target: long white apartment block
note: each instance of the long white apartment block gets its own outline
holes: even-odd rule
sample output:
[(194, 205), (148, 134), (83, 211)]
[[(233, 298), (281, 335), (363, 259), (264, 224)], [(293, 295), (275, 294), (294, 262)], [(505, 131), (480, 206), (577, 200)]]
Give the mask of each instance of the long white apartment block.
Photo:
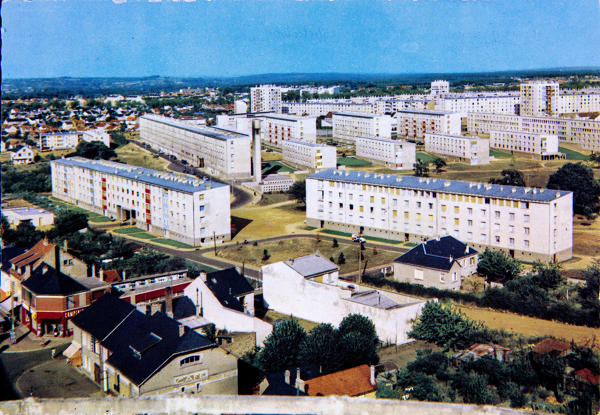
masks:
[(354, 144), (357, 137), (391, 138), (392, 121), (391, 116), (351, 112), (337, 112), (332, 115), (333, 130), (332, 131), (333, 138), (344, 142)]
[(259, 86), (250, 88), (250, 96), (251, 112), (265, 112), (270, 111), (277, 112), (281, 112), (282, 99), (281, 98), (282, 93), (280, 87), (273, 85), (261, 85)]
[(460, 94), (450, 94), (436, 100), (435, 105), (436, 110), (456, 113), (460, 113), (462, 117), (466, 117), (469, 112), (495, 113), (498, 114), (516, 114), (520, 101), (520, 97), (518, 92), (499, 92), (495, 93), (486, 93), (470, 94), (466, 93)]
[(397, 132), (399, 136), (403, 136), (411, 138), (424, 139), (425, 133), (438, 133), (460, 135), (461, 131), (461, 118), (460, 114), (441, 111), (423, 110), (403, 110), (396, 113), (397, 121)]
[(284, 113), (317, 117), (326, 115), (330, 113), (341, 112), (346, 112), (373, 113), (375, 112), (373, 103), (367, 102), (360, 103), (348, 101), (336, 101), (321, 100), (317, 101), (297, 102), (284, 102), (282, 105), (282, 112)]
[(47, 151), (58, 150), (71, 149), (75, 148), (78, 144), (81, 137), (81, 132), (57, 132), (55, 133), (44, 133), (40, 134), (39, 139), (38, 146), (41, 151)]
[(560, 113), (587, 113), (600, 112), (600, 91), (563, 91), (560, 97)]
[(337, 164), (336, 147), (322, 144), (311, 143), (295, 140), (285, 140), (282, 144), (282, 149), (283, 161), (290, 164), (317, 170), (324, 169), (336, 168)]
[(562, 191), (407, 176), (378, 174), (345, 170), (326, 170), (306, 177), (307, 224), (311, 226), (417, 243), (436, 237), (451, 235), (479, 250), (489, 248), (501, 250), (517, 258), (529, 260), (562, 261), (572, 258), (572, 231), (573, 227), (572, 192)]
[(373, 102), (373, 113), (380, 114), (392, 114), (398, 111), (411, 109), (424, 110), (429, 109), (433, 102), (432, 98), (430, 96), (412, 95), (406, 95), (408, 96), (388, 99), (379, 99)]
[(251, 170), (251, 140), (250, 135), (222, 128), (206, 127), (195, 127), (179, 120), (155, 115), (145, 115), (139, 118), (140, 130), (140, 140), (157, 150), (185, 161), (193, 166), (206, 168), (220, 175), (230, 178), (245, 178), (250, 176)]
[(520, 84), (520, 115), (540, 116), (544, 115), (548, 116), (557, 115), (560, 109), (560, 88), (558, 82), (543, 80), (537, 80)]
[(83, 131), (81, 138), (85, 141), (90, 142), (94, 142), (98, 141), (103, 143), (106, 147), (110, 147), (110, 135), (105, 130), (101, 128), (91, 130)]
[(489, 140), (473, 136), (467, 136), (443, 134), (428, 134), (425, 134), (425, 151), (454, 158), (462, 162), (467, 162), (472, 165), (490, 164), (489, 153), (490, 144)]
[(192, 176), (178, 175), (114, 162), (91, 160), (79, 157), (55, 160), (51, 161), (52, 187), (52, 196), (91, 211), (123, 221), (127, 221), (143, 230), (192, 245), (198, 246), (215, 240), (221, 242), (230, 240), (230, 215), (229, 186), (224, 184), (211, 181), (204, 181)]
[(519, 116), (515, 115), (480, 113), (469, 113), (467, 119), (467, 126), (469, 134), (482, 135), (489, 135), (491, 131), (495, 130), (502, 131), (519, 131), (557, 135), (559, 139), (578, 144), (584, 149), (592, 151), (600, 151), (600, 120), (592, 120), (585, 118), (547, 117)]
[(534, 154), (544, 157), (559, 155), (559, 140), (557, 135), (542, 133), (536, 133), (520, 131), (504, 131), (492, 130), (490, 133), (490, 147), (510, 151), (514, 151)]
[(430, 94), (434, 96), (438, 96), (440, 97), (445, 95), (449, 93), (450, 91), (450, 85), (448, 81), (444, 80), (436, 80), (431, 82), (430, 87)]
[(356, 156), (373, 162), (377, 164), (381, 164), (389, 168), (399, 170), (414, 168), (416, 161), (416, 144), (401, 140), (395, 140), (382, 138), (368, 137), (357, 137), (355, 142), (356, 148)]
[(284, 141), (291, 140), (297, 140), (312, 143), (316, 143), (316, 117), (312, 116), (303, 117), (279, 114), (268, 114), (259, 116), (263, 121), (261, 127), (262, 142), (281, 149)]

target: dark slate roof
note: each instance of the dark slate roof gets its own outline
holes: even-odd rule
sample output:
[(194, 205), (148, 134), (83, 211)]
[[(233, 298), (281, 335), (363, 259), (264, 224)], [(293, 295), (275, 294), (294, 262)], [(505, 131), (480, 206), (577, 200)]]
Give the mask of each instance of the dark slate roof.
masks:
[(525, 187), (501, 185), (431, 178), (362, 172), (357, 171), (329, 169), (307, 176), (308, 179), (314, 179), (356, 183), (426, 191), (470, 195), (482, 197), (492, 197), (516, 200), (521, 200), (541, 202), (550, 202), (573, 192), (545, 189), (537, 189)]
[(111, 354), (107, 362), (118, 370), (136, 385), (140, 386), (162, 367), (178, 355), (215, 347), (215, 343), (194, 331), (187, 329), (180, 336), (180, 323), (160, 312), (150, 316), (143, 314), (133, 306), (111, 295), (107, 294), (101, 298), (73, 319), (74, 324), (95, 336), (103, 346), (110, 350)]
[[(269, 374), (266, 375), (268, 386), (263, 393), (263, 395), (288, 396), (308, 396), (305, 392), (296, 388), (295, 385), (297, 374), (297, 368), (289, 368), (290, 376), (290, 380), (289, 384), (285, 382), (285, 371)], [(319, 367), (315, 365), (309, 365), (300, 367), (301, 375), (301, 379), (305, 381), (320, 376)]]
[(243, 275), (234, 267), (226, 269), (207, 274), (205, 284), (211, 291), (223, 306), (232, 309), (239, 311), (244, 311), (244, 307), (236, 297), (253, 292), (254, 290)]
[(120, 300), (115, 296), (111, 294), (106, 294), (100, 298), (72, 319), (71, 322), (83, 330), (91, 334), (97, 339), (102, 340), (114, 329), (116, 324), (122, 321), (135, 310), (134, 306), (127, 302)]
[(1, 270), (7, 270), (11, 267), (10, 260), (26, 252), (30, 248), (20, 247), (6, 247), (1, 250)]
[(86, 287), (67, 275), (44, 263), (32, 272), (31, 276), (22, 283), (28, 290), (38, 295), (69, 295), (89, 290)]
[(395, 262), (403, 263), (437, 269), (446, 271), (450, 269), (456, 260), (468, 256), (475, 255), (479, 252), (468, 246), (452, 236), (448, 235), (437, 239), (432, 239), (415, 247), (396, 259)]

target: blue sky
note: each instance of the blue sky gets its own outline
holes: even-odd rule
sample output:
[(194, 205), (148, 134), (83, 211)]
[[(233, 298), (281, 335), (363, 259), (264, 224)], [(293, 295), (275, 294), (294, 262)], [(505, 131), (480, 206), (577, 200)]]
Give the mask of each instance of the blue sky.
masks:
[(319, 0), (298, 1), (290, 0), (198, 0), (194, 1), (106, 0), (5, 0), (2, 4), (3, 41), (2, 46), (2, 71), (5, 78), (72, 76), (229, 76), (264, 73), (315, 72), (373, 73), (456, 72), (523, 69), (573, 66), (600, 66), (600, 0)]

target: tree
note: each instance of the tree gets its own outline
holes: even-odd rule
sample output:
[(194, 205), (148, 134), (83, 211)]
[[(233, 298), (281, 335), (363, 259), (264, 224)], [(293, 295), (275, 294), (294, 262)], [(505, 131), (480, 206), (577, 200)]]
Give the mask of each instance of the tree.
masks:
[(463, 372), (458, 372), (451, 384), (460, 394), (462, 396), (465, 403), (484, 404), (494, 404), (498, 402), (498, 396), (495, 394), (493, 389), (488, 386), (487, 376), (476, 374), (467, 374)]
[(336, 238), (334, 238), (332, 242), (332, 247), (336, 248), (340, 245), (339, 244)]
[(304, 181), (296, 181), (290, 188), (288, 192), (292, 197), (300, 203), (305, 204), (306, 204), (306, 182)]
[(600, 187), (600, 183), (594, 179), (594, 175), (591, 168), (580, 163), (566, 163), (548, 178), (547, 188), (551, 189), (573, 191), (573, 208), (575, 213), (590, 215), (598, 211), (599, 207)]
[(345, 264), (346, 260), (344, 255), (343, 252), (340, 252), (339, 257), (338, 255), (337, 263), (340, 265)]
[(0, 236), (4, 245), (8, 245), (11, 244), (14, 239), (14, 231), (10, 226), (10, 224), (7, 218), (3, 214), (1, 215), (0, 216), (1, 220), (0, 225)]
[(300, 345), (299, 357), (300, 361), (303, 365), (317, 365), (321, 367), (324, 373), (330, 373), (338, 370), (341, 364), (340, 360), (339, 345), (339, 338), (337, 330), (330, 324), (326, 323), (322, 323), (314, 327)]
[[(9, 240), (5, 241), (17, 247), (31, 247), (40, 240), (43, 236), (43, 232), (37, 230), (30, 220), (25, 221), (21, 221), (15, 230), (10, 229), (7, 236)], [(4, 241), (4, 235), (3, 238)]]
[(449, 360), (445, 353), (441, 352), (434, 352), (430, 349), (426, 349), (424, 350), (417, 350), (417, 359), (411, 362), (407, 365), (407, 369), (412, 372), (421, 372), (430, 375), (443, 372), (448, 368)]
[(347, 368), (357, 366), (363, 364), (376, 364), (379, 360), (376, 351), (377, 346), (379, 342), (374, 324), (369, 318), (359, 314), (350, 314), (343, 319), (339, 326), (338, 331), (340, 342), (340, 355), (342, 360), (341, 364), (342, 368)]
[(281, 322), (274, 327), (272, 333), (265, 339), (263, 348), (258, 355), (258, 362), (263, 370), (267, 373), (275, 373), (289, 368), (298, 366), (299, 360), (299, 346), (305, 339), (306, 333), (297, 320), (293, 319)]
[(63, 237), (83, 229), (87, 228), (88, 224), (87, 216), (85, 214), (67, 210), (60, 213), (55, 217), (53, 229), (49, 232), (49, 236), (54, 239)]
[(102, 159), (106, 160), (117, 157), (115, 151), (108, 147), (103, 143), (99, 141), (89, 142), (85, 141), (81, 141), (77, 146), (75, 151), (76, 155), (90, 159), (96, 159), (94, 160)]
[(479, 254), (479, 259), (477, 269), (478, 274), (486, 278), (488, 282), (495, 282), (511, 280), (519, 274), (521, 270), (521, 266), (519, 262), (500, 251), (493, 251), (486, 248), (484, 252)]
[(267, 249), (265, 249), (264, 248), (263, 253), (262, 261), (267, 261), (270, 257), (270, 255)]
[(502, 177), (498, 178), (491, 178), (488, 183), (495, 184), (511, 186), (525, 186), (524, 176), (519, 170), (513, 169), (505, 169), (500, 172)]
[(596, 168), (600, 168), (600, 153), (596, 153), (592, 152), (589, 157), (589, 161), (593, 162), (591, 163), (596, 163)]
[(421, 177), (427, 177), (429, 176), (429, 172), (428, 163), (427, 163), (420, 159), (419, 158), (415, 164), (414, 171), (414, 176)]
[(436, 171), (436, 173), (440, 173), (447, 164), (445, 160), (444, 159), (440, 157), (436, 157), (432, 162), (435, 167)]
[(536, 262), (533, 266), (534, 275), (533, 278), (537, 285), (544, 289), (553, 289), (560, 285), (563, 280), (563, 277), (560, 269), (560, 265), (556, 264), (547, 264), (540, 262)]

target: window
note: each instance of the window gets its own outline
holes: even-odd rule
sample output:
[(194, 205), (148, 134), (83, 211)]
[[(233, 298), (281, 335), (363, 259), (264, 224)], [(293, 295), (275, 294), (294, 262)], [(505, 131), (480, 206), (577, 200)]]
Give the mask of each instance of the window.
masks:
[(467, 223), (468, 226), (471, 227), (473, 226), (473, 222), (472, 220), (468, 220)]
[(385, 197), (382, 197), (381, 199), (381, 203), (384, 204), (386, 203), (386, 201)]
[(500, 211), (496, 210), (494, 213), (495, 218), (500, 218)]
[(353, 210), (353, 204), (349, 204), (349, 210)]
[(467, 208), (467, 213), (470, 215), (474, 214), (473, 213), (473, 209), (471, 208)]
[(373, 203), (374, 203), (374, 196), (370, 196), (370, 202)]
[(460, 223), (460, 222), (459, 218), (454, 218), (454, 223), (455, 225), (459, 225)]
[(417, 208), (421, 208), (421, 202), (417, 202)]
[(442, 212), (446, 212), (447, 208), (447, 207), (446, 205), (442, 205), (441, 208)]
[(200, 363), (202, 359), (201, 360), (201, 355), (191, 355), (193, 356), (189, 356), (180, 360), (180, 367), (185, 367), (183, 366), (190, 365)]
[(527, 235), (529, 235), (530, 231), (530, 228), (528, 227), (524, 227), (524, 233)]
[(454, 206), (454, 213), (458, 214), (460, 211), (460, 210), (459, 206)]
[(530, 215), (526, 214), (525, 216), (524, 214), (524, 222), (529, 222), (530, 220)]
[(509, 225), (509, 233), (514, 233), (514, 231), (515, 227), (513, 225)]
[(528, 248), (529, 246), (529, 240), (525, 240), (523, 241), (524, 243), (524, 247)]
[(509, 219), (510, 221), (514, 221), (515, 219), (515, 213), (509, 213)]
[(515, 239), (513, 238), (509, 238), (509, 244), (512, 246), (514, 246)]
[(496, 235), (495, 237), (495, 241), (496, 243), (500, 243), (500, 236)]
[(452, 275), (452, 281), (455, 282), (456, 282), (458, 277), (457, 276), (457, 272), (453, 272)]
[(415, 269), (414, 272), (414, 279), (417, 280), (423, 280), (423, 271), (421, 270)]

